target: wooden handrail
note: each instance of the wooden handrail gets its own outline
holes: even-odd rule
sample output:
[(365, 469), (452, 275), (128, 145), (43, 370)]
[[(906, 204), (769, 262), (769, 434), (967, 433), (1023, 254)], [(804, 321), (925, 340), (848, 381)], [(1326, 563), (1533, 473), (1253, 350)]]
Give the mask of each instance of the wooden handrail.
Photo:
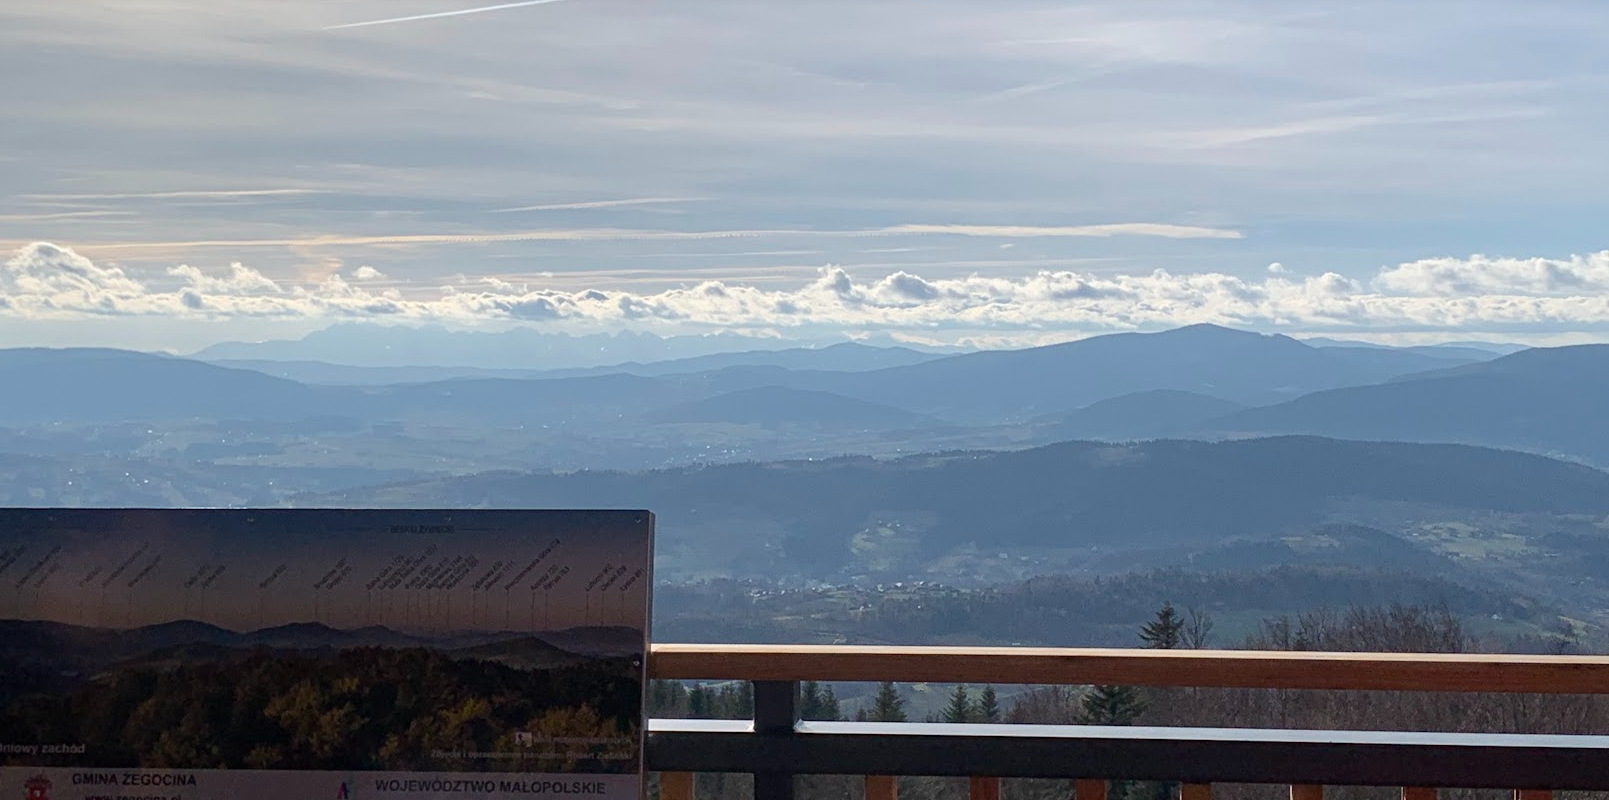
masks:
[(656, 644), (650, 651), (649, 672), (653, 678), (693, 680), (908, 682), (1074, 685), (1095, 684), (1192, 687), (1586, 694), (1609, 694), (1609, 658), (1592, 656), (1541, 656), (1493, 654), (1434, 654), (978, 647)]

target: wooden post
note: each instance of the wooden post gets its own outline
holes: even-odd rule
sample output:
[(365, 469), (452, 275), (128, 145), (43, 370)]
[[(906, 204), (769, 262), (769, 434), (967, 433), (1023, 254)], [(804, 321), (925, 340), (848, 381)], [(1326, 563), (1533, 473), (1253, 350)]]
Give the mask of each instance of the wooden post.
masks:
[(1516, 790), (1514, 793), (1514, 800), (1552, 800), (1553, 796), (1553, 792), (1549, 790)]
[(695, 787), (694, 774), (686, 772), (665, 772), (660, 774), (659, 789), (659, 800), (695, 800)]
[(969, 800), (1001, 800), (1001, 784), (999, 778), (985, 777), (971, 777), (969, 781)]
[(1179, 790), (1179, 800), (1211, 800), (1211, 788), (1210, 784), (1195, 784), (1181, 783)]
[(1434, 788), (1424, 787), (1404, 787), (1402, 790), (1402, 800), (1437, 800), (1438, 794), (1438, 790)]
[(897, 779), (891, 776), (866, 776), (865, 784), (864, 800), (897, 800)]
[(1081, 779), (1074, 782), (1074, 800), (1107, 800), (1107, 792), (1108, 786), (1107, 781), (1098, 779)]
[(1290, 800), (1324, 800), (1324, 787), (1321, 785), (1298, 785), (1294, 784), (1289, 787), (1289, 792)]

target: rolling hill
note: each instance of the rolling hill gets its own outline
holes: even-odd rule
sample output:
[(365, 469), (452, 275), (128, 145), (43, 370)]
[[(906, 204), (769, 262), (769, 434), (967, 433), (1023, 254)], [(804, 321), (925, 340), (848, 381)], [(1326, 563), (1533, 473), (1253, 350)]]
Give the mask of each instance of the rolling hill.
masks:
[(948, 357), (919, 364), (841, 376), (818, 388), (873, 402), (896, 406), (961, 422), (1004, 422), (1067, 411), (1125, 394), (1164, 389), (1201, 393), (1248, 405), (1272, 403), (1323, 389), (1373, 383), (1447, 363), (1396, 350), (1371, 351), (1363, 358), (1313, 347), (1286, 336), (1269, 336), (1204, 324), (1159, 333), (1106, 335), (1068, 343), (1014, 351), (988, 351)]
[(862, 429), (885, 430), (931, 426), (939, 423), (934, 419), (896, 408), (849, 398), (828, 392), (771, 386), (731, 392), (688, 403), (681, 404), (650, 413), (645, 419), (655, 423), (725, 423), (769, 426), (792, 425), (826, 426), (844, 429)]
[(11, 425), (87, 421), (91, 422), (178, 420), (199, 417), (237, 416), (279, 420), (311, 416), (340, 403), (340, 397), (324, 390), (246, 370), (232, 369), (180, 358), (106, 349), (0, 349), (0, 385), (11, 387), (4, 405), (0, 407), (0, 424)]
[(793, 348), (778, 350), (753, 350), (650, 362), (628, 362), (609, 366), (554, 369), (501, 369), (478, 367), (423, 366), (357, 366), (312, 360), (202, 359), (219, 366), (251, 370), (281, 378), (316, 385), (353, 386), (378, 386), (480, 378), (491, 379), (557, 379), (622, 373), (650, 377), (706, 372), (735, 367), (772, 367), (791, 370), (864, 371), (924, 362), (943, 355), (900, 347), (879, 347), (847, 342), (816, 348)]
[(858, 458), (767, 464), (737, 464), (637, 473), (598, 472), (563, 475), (504, 473), (399, 484), (301, 498), (297, 505), (335, 506), (604, 507), (654, 508), (659, 520), (659, 568), (669, 575), (830, 576), (872, 571), (924, 576), (929, 569), (963, 572), (955, 559), (989, 561), (997, 553), (1060, 553), (1060, 567), (1079, 569), (1114, 552), (1212, 546), (1228, 540), (1276, 537), (1361, 513), (1405, 506), (1505, 514), (1583, 515), (1594, 521), (1609, 515), (1609, 473), (1533, 455), (1464, 446), (1355, 442), (1306, 437), (1279, 437), (1219, 442), (1159, 441), (1123, 446), (1074, 442), (1015, 452), (961, 452), (885, 460)]
[[(1308, 392), (1380, 382), (1407, 374), (1462, 363), (1406, 350), (1315, 348), (1292, 339), (1203, 325), (1154, 334), (1117, 334), (1027, 350), (982, 352), (949, 356), (856, 344), (708, 355), (695, 358), (568, 373), (503, 373), (477, 368), (345, 369), (331, 364), (244, 362), (250, 370), (167, 356), (111, 350), (0, 350), (0, 381), (31, 389), (0, 409), (0, 426), (206, 419), (293, 421), (342, 415), (359, 426), (400, 420), (463, 427), (508, 427), (575, 424), (622, 426), (670, 407), (709, 401), (701, 411), (687, 410), (701, 420), (746, 423), (776, 412), (784, 390), (798, 392), (781, 408), (828, 402), (823, 393), (966, 425), (986, 426), (1069, 412), (1124, 395), (1163, 390), (1200, 394), (1246, 405), (1279, 402)], [(850, 425), (861, 425), (869, 409), (847, 414)], [(315, 385), (267, 374), (258, 369), (319, 382)], [(405, 380), (436, 375), (449, 379), (414, 382)], [(720, 408), (725, 420), (707, 417)], [(839, 411), (815, 415), (829, 420)]]
[(1040, 434), (1051, 440), (1091, 439), (1096, 440), (1130, 440), (1170, 437), (1193, 430), (1204, 423), (1244, 408), (1241, 404), (1202, 394), (1177, 390), (1162, 389), (1134, 393), (1100, 401), (1069, 413), (1051, 416), (1039, 421), (1045, 427)]
[(1529, 349), (1490, 361), (1406, 377), (1385, 383), (1321, 391), (1280, 404), (1244, 410), (1206, 423), (1198, 432), (1216, 435), (1306, 434), (1357, 439), (1470, 443), (1574, 456), (1609, 465), (1609, 428), (1603, 424), (1604, 398), (1609, 397), (1609, 344)]

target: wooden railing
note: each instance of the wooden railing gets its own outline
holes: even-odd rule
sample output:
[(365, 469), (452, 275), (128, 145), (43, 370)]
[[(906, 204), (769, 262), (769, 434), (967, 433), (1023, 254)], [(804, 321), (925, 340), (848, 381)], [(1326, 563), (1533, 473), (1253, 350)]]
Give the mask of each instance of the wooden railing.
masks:
[(1210, 728), (1164, 728), (1038, 725), (805, 722), (798, 719), (798, 687), (801, 680), (1051, 685), (1118, 684), (1133, 686), (1562, 694), (1609, 694), (1609, 657), (1080, 649), (695, 645), (655, 645), (648, 666), (657, 679), (753, 681), (756, 689), (753, 721), (650, 720), (647, 756), (650, 769), (660, 771), (660, 800), (695, 800), (693, 772), (752, 773), (756, 800), (791, 800), (795, 775), (865, 775), (865, 800), (897, 800), (897, 776), (956, 776), (969, 778), (971, 800), (1000, 800), (1000, 778), (1072, 778), (1074, 800), (1105, 800), (1108, 780), (1178, 781), (1180, 800), (1210, 800), (1214, 783), (1284, 784), (1293, 800), (1322, 800), (1325, 786), (1401, 786), (1403, 800), (1435, 800), (1438, 788), (1513, 789), (1517, 800), (1548, 800), (1554, 790), (1609, 790), (1609, 736)]

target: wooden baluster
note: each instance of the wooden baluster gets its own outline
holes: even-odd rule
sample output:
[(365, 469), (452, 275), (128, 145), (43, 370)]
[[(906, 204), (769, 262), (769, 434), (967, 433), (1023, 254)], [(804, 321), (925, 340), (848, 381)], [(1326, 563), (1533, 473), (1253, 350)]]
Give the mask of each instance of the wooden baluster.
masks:
[(1404, 787), (1402, 790), (1402, 800), (1437, 800), (1439, 791), (1435, 788), (1423, 787)]
[(1514, 795), (1514, 800), (1552, 800), (1554, 793), (1550, 790), (1515, 790)]
[(864, 800), (897, 800), (898, 795), (896, 778), (889, 776), (866, 776), (865, 784)]
[(1197, 784), (1181, 783), (1179, 789), (1179, 800), (1211, 800), (1211, 788), (1210, 784)]
[(969, 782), (969, 800), (1001, 800), (1001, 784), (999, 778), (985, 777), (970, 777)]
[(659, 800), (695, 800), (695, 774), (686, 772), (665, 772), (660, 774), (659, 787)]
[(1289, 788), (1289, 792), (1290, 800), (1324, 800), (1324, 787), (1321, 785), (1302, 785), (1292, 784)]
[(1107, 800), (1108, 782), (1100, 779), (1081, 779), (1074, 782), (1074, 800)]

